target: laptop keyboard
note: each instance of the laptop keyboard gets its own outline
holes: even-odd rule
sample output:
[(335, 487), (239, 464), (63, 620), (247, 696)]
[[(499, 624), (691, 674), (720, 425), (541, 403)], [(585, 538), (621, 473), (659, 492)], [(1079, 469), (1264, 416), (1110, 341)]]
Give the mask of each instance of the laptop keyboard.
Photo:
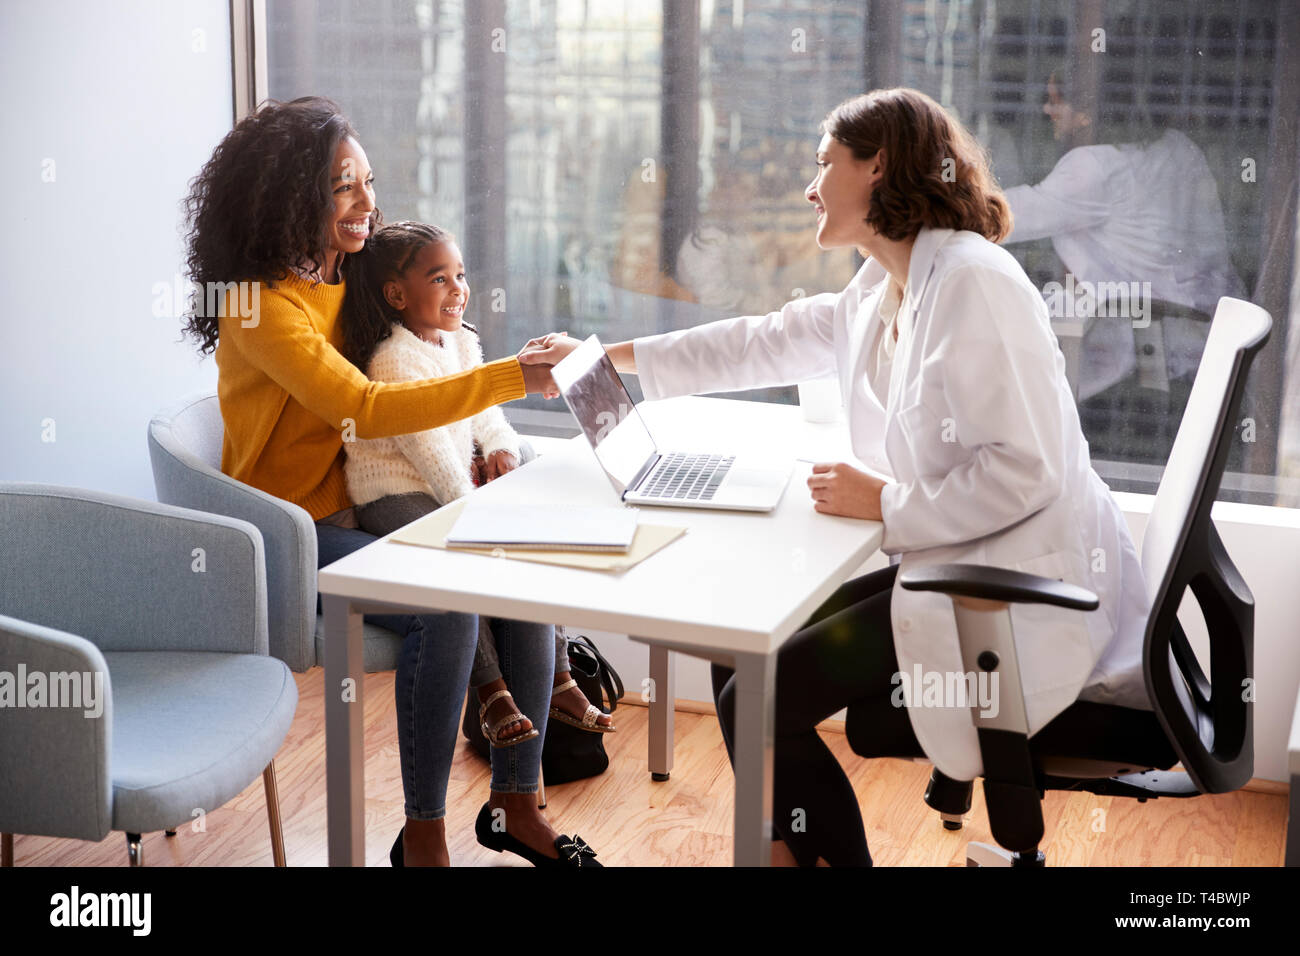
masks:
[(664, 456), (638, 493), (647, 497), (681, 500), (711, 500), (734, 462), (734, 458), (717, 455), (692, 455), (676, 453)]

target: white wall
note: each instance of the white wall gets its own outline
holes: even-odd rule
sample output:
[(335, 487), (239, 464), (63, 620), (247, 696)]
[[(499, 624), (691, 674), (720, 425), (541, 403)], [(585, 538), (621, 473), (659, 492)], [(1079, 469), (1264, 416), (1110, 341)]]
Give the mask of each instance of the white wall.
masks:
[[(1254, 670), (1256, 681), (1254, 777), (1279, 781), (1289, 781), (1286, 749), (1300, 681), (1300, 510), (1218, 503), (1212, 515), (1227, 550), (1252, 591), (1256, 602)], [(590, 636), (622, 677), (628, 696), (639, 696), (648, 673), (647, 647), (624, 636), (583, 629), (573, 631)], [(712, 704), (708, 662), (676, 654), (676, 699)], [(1204, 624), (1190, 594), (1186, 596), (1178, 616), (1204, 668), (1208, 673), (1208, 643)], [(1140, 549), (1152, 496), (1116, 493), (1134, 539)], [(888, 562), (878, 551), (859, 573), (881, 568)]]
[(179, 205), (188, 183), (232, 124), (232, 78), (228, 0), (188, 0), (182, 3), (139, 0), (44, 0), (0, 3), (0, 85), (3, 89), (6, 142), (0, 158), (5, 226), (0, 232), (4, 301), (0, 326), (0, 480), (29, 480), (86, 487), (146, 498), (155, 497), (144, 436), (153, 411), (194, 390), (215, 387), (215, 363), (179, 341), (180, 319), (154, 316), (155, 286), (183, 271)]

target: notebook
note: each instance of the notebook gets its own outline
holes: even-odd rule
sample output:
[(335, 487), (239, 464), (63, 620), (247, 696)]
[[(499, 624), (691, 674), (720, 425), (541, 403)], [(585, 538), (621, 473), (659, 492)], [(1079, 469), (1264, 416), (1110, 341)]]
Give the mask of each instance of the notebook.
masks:
[(627, 552), (631, 547), (638, 526), (638, 513), (635, 509), (621, 508), (491, 503), (469, 500), (446, 538), (447, 548), (494, 548)]

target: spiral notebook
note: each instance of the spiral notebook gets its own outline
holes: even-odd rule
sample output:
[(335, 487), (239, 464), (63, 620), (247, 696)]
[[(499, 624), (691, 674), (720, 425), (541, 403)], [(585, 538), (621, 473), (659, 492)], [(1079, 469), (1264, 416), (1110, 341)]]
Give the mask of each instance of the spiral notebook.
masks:
[(626, 553), (631, 547), (638, 527), (638, 513), (635, 509), (605, 507), (514, 505), (471, 501), (467, 503), (445, 539), (447, 548), (493, 548), (588, 551)]

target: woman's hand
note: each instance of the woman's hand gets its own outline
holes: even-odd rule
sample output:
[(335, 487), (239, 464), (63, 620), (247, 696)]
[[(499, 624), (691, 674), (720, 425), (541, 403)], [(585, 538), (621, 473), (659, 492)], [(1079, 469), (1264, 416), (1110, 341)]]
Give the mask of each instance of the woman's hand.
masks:
[(519, 463), (515, 455), (505, 450), (499, 450), (488, 455), (484, 461), (483, 472), (484, 482), (489, 482), (517, 468)]
[(882, 520), (881, 491), (885, 485), (884, 481), (845, 463), (832, 463), (815, 464), (807, 483), (817, 512), (871, 520)]
[(551, 375), (551, 365), (525, 364), (524, 359), (520, 357), (521, 367), (527, 394), (542, 394), (544, 398), (551, 399), (558, 397), (560, 393)]

